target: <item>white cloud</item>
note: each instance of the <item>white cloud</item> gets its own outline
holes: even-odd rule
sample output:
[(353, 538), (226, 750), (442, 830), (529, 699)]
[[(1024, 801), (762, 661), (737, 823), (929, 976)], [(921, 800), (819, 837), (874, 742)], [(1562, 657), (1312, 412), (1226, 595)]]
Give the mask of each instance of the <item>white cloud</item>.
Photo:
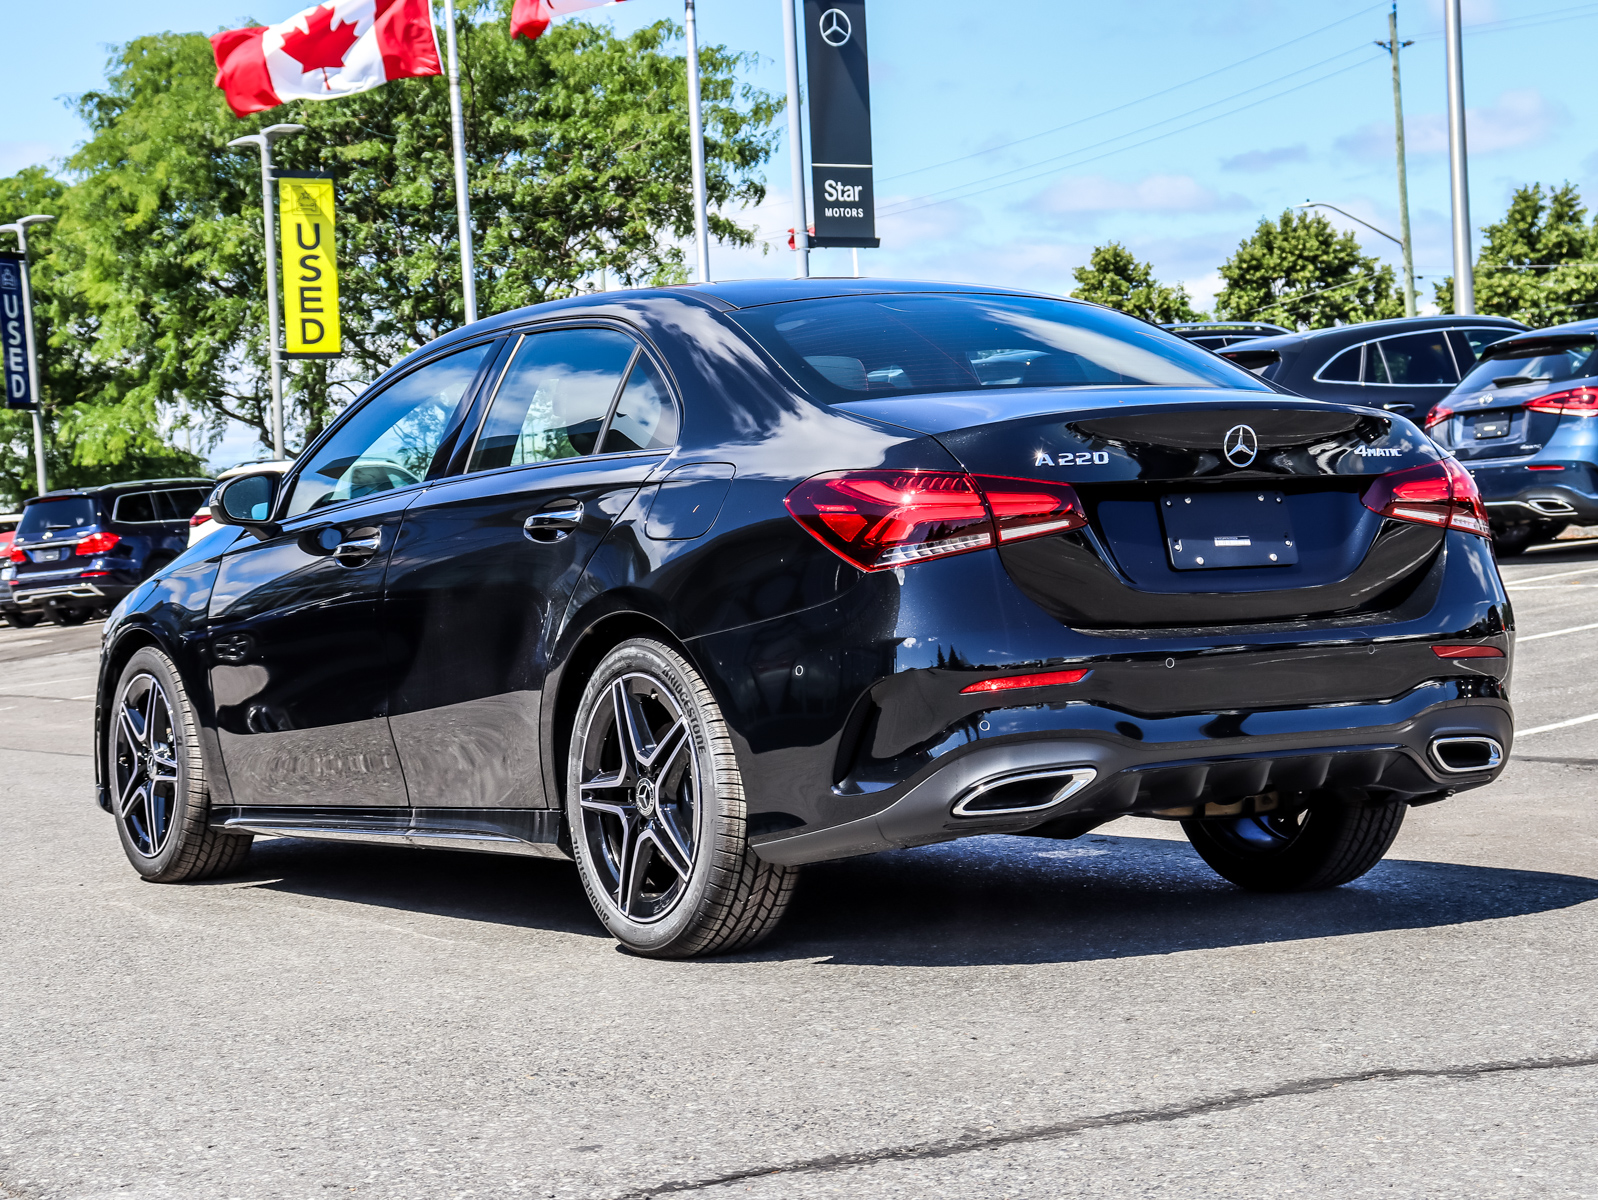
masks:
[(1134, 211), (1147, 212), (1188, 213), (1243, 206), (1248, 202), (1239, 196), (1222, 197), (1190, 176), (1153, 174), (1130, 184), (1099, 175), (1061, 178), (1026, 204), (1032, 210), (1053, 215), (1105, 213)]
[(40, 165), (49, 165), (50, 160), (66, 155), (66, 148), (50, 143), (35, 141), (0, 141), (0, 176), (11, 175), (29, 166)]
[(1295, 145), (1263, 150), (1253, 150), (1222, 159), (1220, 165), (1223, 170), (1250, 173), (1259, 173), (1273, 169), (1281, 165), (1308, 161), (1309, 156), (1306, 144), (1300, 143)]
[[(1466, 143), (1472, 155), (1532, 146), (1547, 140), (1557, 126), (1571, 119), (1563, 104), (1547, 99), (1535, 88), (1503, 91), (1491, 106), (1466, 108)], [(1406, 116), (1406, 154), (1419, 157), (1447, 155), (1448, 149), (1447, 112), (1430, 112)], [(1366, 161), (1390, 161), (1395, 154), (1392, 123), (1372, 123), (1336, 140), (1336, 148)]]

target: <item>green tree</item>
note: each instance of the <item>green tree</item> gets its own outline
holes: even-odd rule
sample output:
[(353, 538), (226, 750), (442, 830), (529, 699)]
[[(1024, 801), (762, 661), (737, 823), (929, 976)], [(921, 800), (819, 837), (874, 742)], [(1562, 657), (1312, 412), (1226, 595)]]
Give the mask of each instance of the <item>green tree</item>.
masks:
[[(1568, 183), (1544, 193), (1541, 183), (1517, 189), (1503, 220), (1484, 227), (1485, 238), (1476, 264), (1475, 283), (1477, 312), (1514, 318), (1537, 328), (1598, 315), (1598, 225), (1586, 223), (1586, 212), (1576, 186)], [(1440, 310), (1454, 312), (1453, 276), (1433, 288)]]
[[(198, 456), (171, 447), (154, 406), (124, 408), (115, 403), (117, 366), (94, 357), (97, 323), (73, 272), (76, 246), (70, 234), (62, 234), (59, 222), (34, 224), (29, 231), (35, 334), (41, 373), (41, 416), (44, 427), (48, 482), (52, 488), (88, 485), (143, 475), (193, 474), (202, 466)], [(0, 509), (11, 510), (37, 491), (31, 412), (0, 409)], [(35, 212), (60, 217), (66, 210), (70, 186), (43, 168), (32, 167), (0, 180), (0, 225)], [(0, 244), (14, 249), (8, 236)]]
[[(462, 308), (447, 86), (441, 77), (398, 81), (353, 98), (291, 104), (239, 121), (214, 87), (210, 46), (198, 35), (162, 34), (135, 40), (115, 55), (106, 89), (83, 96), (79, 107), (93, 134), (68, 164), (81, 180), (68, 194), (62, 232), (80, 247), (74, 278), (99, 322), (97, 352), (103, 361), (131, 365), (114, 380), (116, 404), (176, 409), (216, 430), (227, 417), (269, 434), (260, 194), (255, 159), (226, 149), (227, 141), (276, 121), (304, 124), (309, 131), (277, 145), (281, 168), (330, 171), (337, 180), (339, 258), (345, 358), (292, 364), (286, 391), (290, 447), (316, 434), (348, 398), (404, 353), (461, 324)], [(458, 24), (480, 311), (491, 313), (573, 293), (604, 272), (622, 284), (680, 277), (683, 255), (676, 243), (693, 228), (684, 59), (669, 50), (681, 32), (666, 20), (623, 38), (594, 23), (565, 22), (532, 44), (507, 38), (509, 0), (465, 5)], [(745, 60), (716, 46), (701, 49), (712, 233), (723, 241), (749, 245), (754, 235), (718, 210), (763, 199), (758, 169), (772, 151), (777, 101), (737, 80)]]
[(1262, 218), (1253, 236), (1243, 241), (1219, 271), (1225, 285), (1215, 298), (1218, 318), (1273, 322), (1290, 328), (1309, 329), (1403, 315), (1403, 302), (1392, 268), (1362, 254), (1352, 233), (1339, 233), (1324, 215), (1288, 209), (1277, 222)]
[(1071, 293), (1073, 297), (1098, 303), (1157, 323), (1198, 320), (1206, 316), (1194, 309), (1185, 287), (1179, 283), (1174, 286), (1160, 284), (1154, 279), (1152, 265), (1138, 261), (1121, 243), (1113, 242), (1093, 249), (1088, 265), (1075, 268), (1073, 273), (1077, 286)]

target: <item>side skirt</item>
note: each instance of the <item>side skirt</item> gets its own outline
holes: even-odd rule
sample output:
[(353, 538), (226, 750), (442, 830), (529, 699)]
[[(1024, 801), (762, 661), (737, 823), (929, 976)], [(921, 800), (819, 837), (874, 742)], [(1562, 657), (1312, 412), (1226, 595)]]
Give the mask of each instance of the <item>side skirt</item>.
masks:
[(355, 808), (318, 807), (218, 807), (212, 809), (211, 824), (226, 831), (274, 836), (459, 850), (570, 860), (561, 840), (562, 822), (560, 811), (545, 809)]

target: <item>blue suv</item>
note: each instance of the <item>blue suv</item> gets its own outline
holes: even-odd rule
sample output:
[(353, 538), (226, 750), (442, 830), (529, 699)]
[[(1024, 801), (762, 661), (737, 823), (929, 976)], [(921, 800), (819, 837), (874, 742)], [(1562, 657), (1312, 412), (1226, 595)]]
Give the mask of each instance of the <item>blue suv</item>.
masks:
[(121, 598), (185, 550), (190, 519), (206, 502), (215, 482), (204, 478), (171, 478), (50, 492), (27, 501), (6, 561), (1, 567), (0, 617), (14, 627), (29, 627), (45, 616), (60, 625), (78, 625), (96, 612), (106, 612)]
[(1470, 470), (1486, 503), (1499, 555), (1518, 554), (1534, 543), (1551, 540), (1568, 526), (1598, 524), (1598, 412), (1598, 320), (1587, 320), (1510, 336), (1484, 349), (1476, 366), (1431, 411), (1425, 422), (1429, 434)]

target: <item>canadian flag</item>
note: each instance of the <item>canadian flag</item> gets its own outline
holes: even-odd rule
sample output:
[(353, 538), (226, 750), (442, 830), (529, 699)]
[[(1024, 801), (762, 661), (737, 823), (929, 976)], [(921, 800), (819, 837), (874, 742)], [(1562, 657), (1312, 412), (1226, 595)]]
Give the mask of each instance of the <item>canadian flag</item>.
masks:
[(515, 0), (510, 21), (510, 35), (513, 40), (518, 36), (525, 36), (534, 41), (542, 35), (555, 17), (612, 3), (619, 3), (623, 0)]
[(326, 0), (278, 24), (220, 32), (211, 38), (218, 70), (215, 85), (223, 89), (228, 103), (238, 117), (268, 109), (294, 99), (330, 99), (364, 92), (394, 79), (442, 74), (441, 61), (430, 0)]

